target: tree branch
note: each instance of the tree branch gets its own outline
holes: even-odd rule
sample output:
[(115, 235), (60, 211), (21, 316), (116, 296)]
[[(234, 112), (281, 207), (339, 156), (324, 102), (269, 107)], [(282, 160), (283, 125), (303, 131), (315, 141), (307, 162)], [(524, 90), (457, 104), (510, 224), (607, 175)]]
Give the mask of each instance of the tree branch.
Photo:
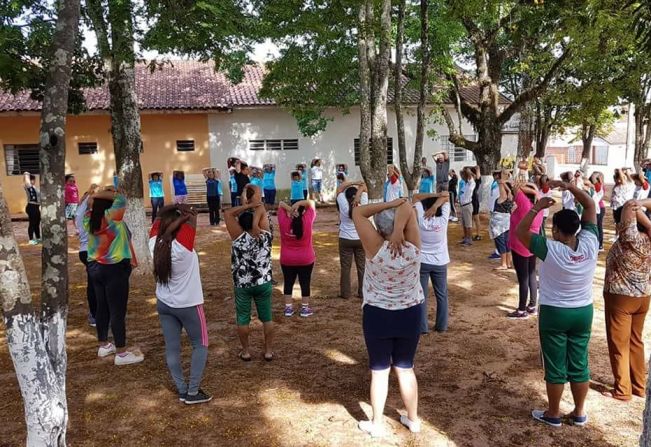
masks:
[(571, 53), (571, 49), (568, 48), (555, 62), (546, 74), (541, 82), (521, 93), (498, 117), (498, 122), (503, 125), (528, 102), (534, 99), (544, 92), (551, 81), (555, 76), (560, 67), (562, 66)]
[(443, 117), (445, 121), (448, 128), (449, 134), (449, 141), (453, 143), (456, 147), (460, 147), (474, 152), (479, 147), (479, 143), (466, 139), (461, 133), (461, 129), (457, 130), (455, 126), (454, 121), (451, 116), (444, 103), (441, 107)]

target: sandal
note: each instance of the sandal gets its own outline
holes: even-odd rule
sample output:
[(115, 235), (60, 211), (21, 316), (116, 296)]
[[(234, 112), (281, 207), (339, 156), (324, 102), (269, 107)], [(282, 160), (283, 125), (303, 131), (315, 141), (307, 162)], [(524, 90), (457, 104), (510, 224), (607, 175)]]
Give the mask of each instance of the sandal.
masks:
[(238, 356), (240, 360), (244, 361), (245, 362), (250, 362), (252, 359), (250, 355), (246, 356), (244, 352), (245, 351), (241, 351)]
[(265, 361), (269, 362), (273, 361), (274, 357), (274, 353), (269, 354), (271, 355), (264, 354), (263, 358), (264, 358)]

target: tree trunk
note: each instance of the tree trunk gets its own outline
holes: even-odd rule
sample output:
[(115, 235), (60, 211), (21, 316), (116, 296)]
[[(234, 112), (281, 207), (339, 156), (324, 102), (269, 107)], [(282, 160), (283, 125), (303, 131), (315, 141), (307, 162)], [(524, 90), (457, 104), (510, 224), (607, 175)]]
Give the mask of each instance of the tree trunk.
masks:
[(533, 118), (534, 112), (532, 103), (529, 103), (523, 107), (520, 112), (520, 118), (518, 132), (518, 141), (517, 156), (518, 160), (524, 159), (528, 158), (532, 150), (534, 141), (533, 130)]
[(68, 304), (67, 229), (64, 213), (65, 132), (72, 59), (79, 24), (80, 0), (67, 0), (59, 3), (57, 22), (51, 46), (52, 53), (41, 111), (40, 152), (42, 227), (43, 235), (41, 304), (40, 319), (35, 315), (25, 271), (13, 234), (9, 214), (1, 187), (0, 192), (0, 276), (0, 294), (9, 350), (12, 358), (25, 407), (28, 446), (65, 446), (68, 416), (66, 397), (66, 325)]
[(366, 0), (360, 4), (358, 15), (359, 23), (359, 27), (357, 39), (359, 58), (360, 96), (360, 131), (359, 150), (360, 168), (363, 178), (366, 180), (372, 176), (370, 164), (371, 113), (371, 87), (372, 83), (371, 62), (369, 59), (369, 53), (372, 49), (373, 39), (370, 37), (372, 25), (369, 23), (368, 10), (370, 0)]
[[(387, 104), (388, 82), (390, 69), (389, 65), (391, 54), (391, 0), (382, 0), (382, 9), (380, 18), (379, 35), (377, 40), (374, 31), (376, 24), (374, 20), (374, 0), (367, 0), (361, 4), (358, 12), (359, 28), (357, 39), (359, 56), (360, 94), (360, 169), (368, 188), (370, 199), (376, 201), (382, 199), (384, 180), (386, 175), (387, 155)], [(376, 39), (378, 48), (376, 51)]]
[(371, 123), (371, 155), (370, 159), (371, 175), (366, 179), (370, 198), (377, 199), (382, 197), (384, 181), (386, 175), (387, 159), (387, 115), (388, 85), (390, 69), (391, 51), (391, 0), (382, 0), (379, 29), (378, 43), (379, 49), (375, 61), (375, 65), (373, 70), (375, 90), (372, 94)]
[(649, 121), (651, 109), (651, 105), (640, 104), (636, 104), (634, 115), (635, 121), (635, 139), (634, 160), (636, 166), (640, 166), (643, 160), (645, 160), (648, 156), (649, 147), (651, 143), (651, 126), (649, 125)]
[[(64, 390), (59, 385), (61, 378), (57, 377), (48, 355), (48, 350), (41, 332), (40, 322), (33, 312), (30, 289), (24, 265), (14, 236), (9, 212), (1, 184), (0, 186), (0, 297), (9, 353), (12, 359), (24, 403), (27, 434), (26, 446), (64, 446), (67, 420), (67, 409)], [(65, 320), (56, 322), (52, 317), (50, 324), (58, 324), (65, 328)]]
[(592, 145), (596, 131), (596, 125), (584, 123), (582, 127), (582, 154), (581, 159), (580, 170), (585, 174), (583, 175), (587, 174), (588, 167), (592, 149)]
[(146, 274), (151, 272), (150, 252), (148, 246), (148, 232), (149, 222), (146, 216), (144, 206), (142, 171), (139, 157), (142, 144), (141, 137), (140, 119), (135, 88), (135, 61), (132, 5), (130, 1), (123, 2), (109, 2), (109, 10), (108, 17), (111, 29), (112, 57), (109, 78), (109, 85), (113, 144), (120, 187), (127, 197), (127, 210), (124, 218), (132, 233), (132, 242), (138, 262), (137, 274)]
[(429, 0), (421, 0), (420, 5), (420, 12), (421, 32), (420, 36), (421, 44), (421, 68), (419, 88), (419, 102), (417, 108), (417, 113), (416, 136), (413, 161), (413, 175), (416, 179), (420, 176), (421, 168), (421, 160), (424, 141), (426, 120), (425, 113), (425, 108), (431, 93), (430, 84), (431, 51), (429, 41), (430, 28), (429, 19)]
[(402, 60), (404, 48), (404, 24), (406, 0), (400, 0), (398, 4), (398, 8), (396, 40), (396, 58), (394, 66), (394, 105), (396, 120), (399, 159), (400, 169), (402, 173), (409, 191), (416, 190), (418, 178), (409, 171), (407, 160), (406, 144), (404, 120), (402, 109), (402, 69), (403, 67)]

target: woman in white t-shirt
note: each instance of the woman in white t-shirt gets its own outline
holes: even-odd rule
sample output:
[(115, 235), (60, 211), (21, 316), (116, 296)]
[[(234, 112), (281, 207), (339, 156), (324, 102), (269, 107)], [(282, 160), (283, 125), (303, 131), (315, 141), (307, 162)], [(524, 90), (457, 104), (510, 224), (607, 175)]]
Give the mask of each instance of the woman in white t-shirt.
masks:
[[(208, 335), (203, 304), (203, 297), (198, 256), (194, 249), (197, 215), (196, 211), (188, 205), (179, 204), (162, 208), (158, 213), (150, 233), (149, 247), (153, 257), (154, 273), (156, 283), (157, 309), (165, 342), (166, 357), (168, 368), (177, 388), (179, 400), (189, 405), (211, 401), (212, 397), (201, 389), (200, 385), (208, 354)], [(184, 328), (192, 344), (191, 364), (188, 380), (184, 377), (181, 359), (181, 333)]]
[(338, 243), (339, 247), (340, 267), (340, 292), (339, 296), (346, 299), (352, 297), (350, 276), (353, 258), (354, 258), (357, 272), (358, 283), (357, 296), (361, 298), (363, 295), (363, 282), (365, 266), (364, 250), (356, 230), (352, 218), (352, 212), (354, 207), (368, 203), (368, 196), (366, 186), (362, 181), (348, 181), (342, 183), (339, 187), (337, 193), (337, 202), (340, 220), (339, 229), (339, 238)]
[(400, 173), (398, 169), (393, 165), (389, 165), (387, 169), (387, 179), (384, 186), (384, 201), (389, 202), (402, 197), (402, 178)]
[(310, 173), (312, 189), (313, 196), (312, 198), (314, 201), (323, 202), (322, 192), (321, 194), (322, 186), (323, 170), (321, 166), (321, 160), (317, 158), (318, 159), (313, 160), (312, 165), (310, 169)]
[(447, 266), (450, 261), (448, 250), (447, 231), (450, 212), (449, 196), (448, 192), (429, 194), (416, 194), (413, 198), (421, 238), (420, 275), (420, 281), (424, 296), (423, 309), (421, 324), (421, 334), (429, 333), (428, 314), (429, 283), (431, 279), (436, 299), (436, 321), (434, 327), (435, 332), (445, 332), (448, 328), (448, 301), (447, 278)]
[(560, 405), (565, 383), (570, 382), (575, 408), (568, 416), (571, 424), (582, 426), (589, 421), (584, 407), (589, 387), (590, 373), (588, 363), (588, 352), (593, 316), (593, 297), (592, 288), (599, 248), (595, 203), (589, 194), (572, 183), (549, 181), (550, 188), (558, 187), (565, 191), (569, 191), (583, 208), (581, 219), (574, 210), (565, 209), (554, 213), (552, 227), (553, 241), (529, 230), (534, 219), (540, 211), (553, 205), (555, 200), (548, 198), (540, 199), (516, 227), (516, 234), (521, 243), (543, 262), (540, 267), (539, 334), (545, 372), (546, 389), (549, 403), (547, 410), (532, 410), (533, 419), (558, 428), (562, 425)]

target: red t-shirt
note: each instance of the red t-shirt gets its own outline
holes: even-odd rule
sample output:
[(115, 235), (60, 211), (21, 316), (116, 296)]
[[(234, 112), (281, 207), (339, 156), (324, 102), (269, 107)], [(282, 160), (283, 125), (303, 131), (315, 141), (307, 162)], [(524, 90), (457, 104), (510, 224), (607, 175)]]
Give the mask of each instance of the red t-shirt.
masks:
[(280, 261), (281, 265), (294, 266), (305, 266), (314, 263), (316, 258), (312, 240), (312, 235), (313, 225), (316, 215), (315, 208), (309, 207), (305, 211), (302, 217), (303, 221), (303, 237), (299, 240), (292, 234), (291, 225), (292, 218), (288, 215), (286, 210), (281, 207), (278, 211), (278, 221), (281, 240), (280, 257)]

